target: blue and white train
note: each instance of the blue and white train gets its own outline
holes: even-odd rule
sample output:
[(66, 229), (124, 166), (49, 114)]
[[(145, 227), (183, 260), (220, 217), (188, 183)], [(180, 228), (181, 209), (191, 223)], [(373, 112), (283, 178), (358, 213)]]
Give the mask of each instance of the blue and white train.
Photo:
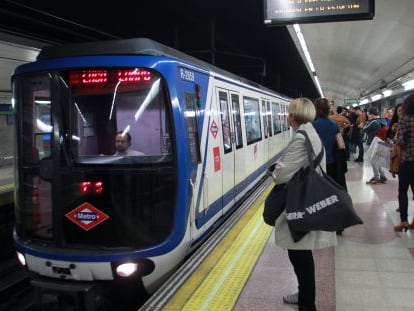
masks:
[[(289, 98), (149, 39), (133, 39), (76, 44), (43, 48), (35, 62), (23, 65), (16, 69), (12, 79), (16, 135), (16, 164), (15, 197), (16, 208), (15, 243), (20, 261), (31, 271), (40, 302), (45, 303), (54, 299), (83, 303), (85, 310), (94, 310), (118, 288), (127, 288), (133, 293), (153, 293), (193, 250), (237, 207), (237, 202), (263, 178), (267, 166), (286, 145), (289, 137), (286, 111)], [(131, 136), (130, 147), (141, 152), (139, 156), (116, 155), (115, 140), (117, 133)]]

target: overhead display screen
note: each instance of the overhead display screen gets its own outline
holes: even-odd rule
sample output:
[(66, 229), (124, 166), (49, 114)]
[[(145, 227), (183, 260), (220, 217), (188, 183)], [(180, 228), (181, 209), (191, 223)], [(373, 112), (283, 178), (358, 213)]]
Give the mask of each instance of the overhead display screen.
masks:
[(264, 0), (264, 23), (269, 26), (298, 23), (314, 23), (338, 21), (353, 20), (372, 19), (375, 13), (374, 6), (374, 0)]

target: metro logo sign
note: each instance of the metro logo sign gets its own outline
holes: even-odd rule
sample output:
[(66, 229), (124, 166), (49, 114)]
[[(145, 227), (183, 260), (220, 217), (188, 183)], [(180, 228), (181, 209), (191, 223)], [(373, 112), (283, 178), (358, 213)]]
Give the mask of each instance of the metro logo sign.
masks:
[(109, 218), (109, 216), (96, 208), (87, 201), (65, 215), (67, 218), (86, 231), (90, 230), (97, 225), (103, 222)]
[(218, 137), (217, 136), (218, 131), (218, 127), (215, 121), (213, 120), (210, 127), (210, 131), (214, 138)]

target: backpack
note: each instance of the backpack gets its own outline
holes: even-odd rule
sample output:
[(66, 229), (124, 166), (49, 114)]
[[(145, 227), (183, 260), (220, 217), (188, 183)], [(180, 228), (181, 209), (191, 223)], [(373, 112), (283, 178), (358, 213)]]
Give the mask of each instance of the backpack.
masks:
[(387, 139), (387, 135), (388, 127), (386, 122), (385, 119), (383, 123), (381, 119), (378, 119), (378, 121), (380, 124), (380, 128), (375, 134), (375, 136), (379, 137), (381, 140), (386, 141)]

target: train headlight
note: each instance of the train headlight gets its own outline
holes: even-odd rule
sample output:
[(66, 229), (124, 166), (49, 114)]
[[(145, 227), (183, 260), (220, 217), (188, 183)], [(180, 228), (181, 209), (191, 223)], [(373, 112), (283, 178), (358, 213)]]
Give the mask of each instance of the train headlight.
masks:
[(121, 277), (128, 277), (135, 273), (138, 269), (138, 264), (136, 263), (123, 263), (125, 264), (121, 264), (116, 267), (116, 273)]
[(17, 257), (19, 261), (22, 266), (26, 266), (26, 260), (24, 254), (17, 251), (17, 253), (16, 251)]

